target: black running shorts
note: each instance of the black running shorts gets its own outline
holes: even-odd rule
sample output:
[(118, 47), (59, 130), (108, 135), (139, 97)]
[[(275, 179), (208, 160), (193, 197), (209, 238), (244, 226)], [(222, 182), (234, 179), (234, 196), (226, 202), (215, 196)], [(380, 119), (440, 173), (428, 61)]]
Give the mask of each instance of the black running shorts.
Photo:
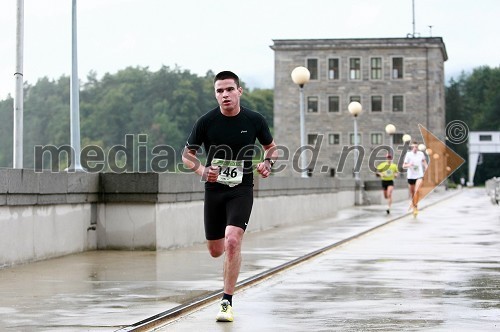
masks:
[(390, 186), (394, 186), (394, 181), (392, 180), (382, 180), (382, 187), (385, 191)]
[(217, 240), (225, 237), (225, 229), (227, 225), (231, 225), (239, 227), (246, 231), (253, 204), (253, 186), (244, 185), (240, 185), (233, 187), (225, 186), (221, 188), (205, 188), (204, 214), (205, 234), (207, 240)]
[(408, 179), (408, 184), (413, 185), (415, 185), (417, 180), (418, 179)]

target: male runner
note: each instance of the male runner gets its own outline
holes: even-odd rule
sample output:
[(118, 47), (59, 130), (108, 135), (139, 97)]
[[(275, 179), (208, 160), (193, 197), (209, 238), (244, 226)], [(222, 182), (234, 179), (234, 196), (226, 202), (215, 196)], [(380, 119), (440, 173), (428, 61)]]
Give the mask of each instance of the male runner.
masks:
[(390, 211), (392, 203), (392, 194), (394, 187), (394, 179), (398, 174), (398, 168), (396, 164), (392, 163), (393, 158), (391, 154), (387, 154), (385, 162), (380, 163), (377, 167), (377, 176), (381, 176), (381, 181), (383, 192), (384, 197), (388, 203), (388, 207), (386, 211), (387, 214), (390, 214)]
[(416, 216), (418, 212), (418, 191), (423, 180), (424, 174), (428, 166), (425, 156), (423, 152), (418, 150), (418, 143), (414, 140), (411, 145), (411, 150), (406, 153), (405, 159), (403, 164), (403, 168), (407, 169), (407, 176), (409, 188), (410, 198), (411, 196), (410, 208), (413, 209), (413, 215)]
[[(205, 183), (204, 213), (205, 231), (209, 253), (213, 257), (219, 257), (225, 253), (223, 270), (224, 284), (224, 291), (216, 321), (233, 321), (232, 299), (241, 265), (241, 248), (243, 236), (249, 221), (253, 203), (253, 174), (252, 161), (256, 138), (264, 148), (264, 160), (257, 165), (256, 170), (264, 179), (270, 175), (272, 166), (277, 158), (276, 146), (263, 115), (240, 106), (240, 98), (243, 92), (237, 75), (229, 71), (224, 71), (217, 74), (214, 79), (215, 96), (219, 106), (200, 117), (196, 122), (188, 139), (183, 154), (183, 161), (186, 166), (200, 176)], [(205, 165), (201, 164), (195, 153), (203, 145), (208, 158)]]

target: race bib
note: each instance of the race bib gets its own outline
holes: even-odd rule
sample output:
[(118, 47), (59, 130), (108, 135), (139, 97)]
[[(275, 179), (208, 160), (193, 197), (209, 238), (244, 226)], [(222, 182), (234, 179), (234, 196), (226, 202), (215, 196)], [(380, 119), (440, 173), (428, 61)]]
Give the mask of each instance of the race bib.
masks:
[(211, 165), (219, 167), (219, 175), (217, 179), (217, 182), (233, 187), (241, 183), (243, 178), (243, 170), (244, 160), (227, 160), (214, 158)]

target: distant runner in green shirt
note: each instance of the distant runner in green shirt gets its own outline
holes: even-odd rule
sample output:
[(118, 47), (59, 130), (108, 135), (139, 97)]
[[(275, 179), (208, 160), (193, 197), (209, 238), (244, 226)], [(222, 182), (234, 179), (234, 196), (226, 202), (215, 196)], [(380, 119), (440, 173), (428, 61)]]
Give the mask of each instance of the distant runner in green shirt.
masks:
[(394, 187), (394, 178), (399, 174), (398, 168), (396, 164), (392, 163), (392, 155), (388, 154), (386, 157), (387, 161), (380, 163), (377, 167), (377, 171), (376, 175), (381, 177), (382, 182), (383, 194), (388, 203), (387, 214), (390, 214), (390, 211), (392, 203), (392, 194)]

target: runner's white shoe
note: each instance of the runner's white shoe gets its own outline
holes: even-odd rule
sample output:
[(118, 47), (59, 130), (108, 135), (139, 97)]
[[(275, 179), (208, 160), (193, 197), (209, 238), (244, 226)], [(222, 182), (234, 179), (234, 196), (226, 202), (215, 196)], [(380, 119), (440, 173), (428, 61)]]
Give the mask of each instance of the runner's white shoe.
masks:
[(417, 206), (414, 206), (413, 211), (413, 216), (416, 217), (418, 213), (418, 209)]
[(233, 314), (232, 306), (230, 304), (228, 300), (222, 300), (220, 303), (220, 309), (216, 317), (216, 321), (221, 322), (233, 322), (234, 319)]

